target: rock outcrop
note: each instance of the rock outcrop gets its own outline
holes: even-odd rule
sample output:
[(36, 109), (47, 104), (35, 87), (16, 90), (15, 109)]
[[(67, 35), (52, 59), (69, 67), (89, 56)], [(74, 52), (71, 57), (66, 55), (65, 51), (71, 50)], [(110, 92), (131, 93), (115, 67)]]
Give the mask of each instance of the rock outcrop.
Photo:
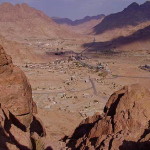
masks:
[(92, 117), (90, 117), (83, 121), (79, 126), (74, 132), (70, 138), (66, 139), (68, 149), (91, 150), (146, 150), (150, 149), (150, 95), (150, 91), (136, 84), (137, 85), (127, 86), (120, 90), (114, 93), (109, 99), (104, 109), (104, 113), (102, 115), (96, 114)]
[(39, 141), (40, 137), (44, 136), (45, 134), (44, 129), (40, 122), (41, 121), (38, 121), (34, 115), (37, 111), (36, 108), (36, 104), (33, 102), (32, 97), (32, 92), (30, 84), (29, 84), (27, 79), (23, 72), (17, 67), (13, 65), (11, 58), (11, 57), (6, 54), (2, 46), (0, 46), (0, 149), (3, 150), (29, 150), (36, 149), (36, 143)]

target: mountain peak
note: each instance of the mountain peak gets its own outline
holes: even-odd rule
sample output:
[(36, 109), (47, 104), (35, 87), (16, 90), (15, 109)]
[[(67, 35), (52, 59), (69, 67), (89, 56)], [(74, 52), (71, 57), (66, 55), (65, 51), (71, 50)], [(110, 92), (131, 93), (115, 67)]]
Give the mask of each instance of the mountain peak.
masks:
[(150, 4), (150, 1), (147, 1), (143, 4)]
[(125, 10), (134, 9), (136, 9), (140, 7), (140, 5), (138, 3), (134, 2), (130, 4)]
[(26, 8), (27, 8), (31, 7), (26, 3), (21, 3), (23, 4), (16, 4), (15, 6)]
[(150, 21), (150, 1), (149, 3), (148, 1), (143, 4), (139, 5), (139, 4), (135, 2), (131, 4), (126, 8), (122, 11), (117, 13), (106, 16), (101, 23), (100, 23), (94, 28), (94, 32), (97, 34), (103, 33), (103, 32), (117, 28), (121, 28), (127, 26), (135, 26), (141, 23), (143, 23), (147, 21)]
[(150, 1), (146, 1), (145, 3), (140, 6), (146, 8), (149, 7), (150, 7)]
[(11, 9), (15, 6), (13, 4), (8, 2), (5, 2), (0, 5), (0, 9), (5, 9), (6, 10)]
[(42, 14), (38, 11), (40, 10), (37, 10), (31, 7), (27, 4), (25, 3), (13, 5), (13, 4), (6, 2), (8, 3), (2, 3), (0, 6), (0, 20), (3, 21), (7, 22), (12, 21), (16, 21), (20, 19), (28, 19), (26, 18), (30, 19), (28, 18), (32, 19), (31, 18), (39, 17), (40, 14)]
[(5, 12), (14, 11), (18, 11), (20, 9), (25, 9), (23, 10), (28, 9), (26, 10), (32, 9), (29, 5), (25, 3), (13, 5), (14, 4), (7, 2), (3, 2), (5, 3), (0, 4), (0, 11)]
[(25, 3), (19, 4), (14, 5), (10, 3), (2, 3), (4, 4), (0, 4), (0, 23), (1, 31), (4, 36), (9, 38), (14, 36), (18, 38), (18, 39), (22, 38), (23, 39), (27, 37), (35, 36), (34, 37), (41, 36), (45, 37), (46, 36), (55, 37), (59, 37), (59, 36), (63, 37), (64, 35), (69, 37), (73, 35), (68, 30), (68, 32), (62, 27), (61, 27), (54, 22), (51, 18), (41, 11)]
[(13, 6), (13, 4), (8, 2), (5, 2), (0, 5), (5, 6), (9, 7), (7, 6)]

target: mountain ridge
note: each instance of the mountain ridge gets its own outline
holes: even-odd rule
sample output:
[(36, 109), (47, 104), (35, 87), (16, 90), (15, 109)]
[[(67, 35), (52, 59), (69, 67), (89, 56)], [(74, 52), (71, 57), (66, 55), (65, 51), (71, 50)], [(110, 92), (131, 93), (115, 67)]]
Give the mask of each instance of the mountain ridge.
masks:
[(13, 5), (13, 4), (6, 2), (8, 3), (4, 3), (0, 4), (0, 34), (1, 34), (5, 37), (11, 39), (15, 37), (16, 38), (21, 39), (31, 37), (46, 37), (51, 38), (66, 37), (70, 37), (74, 35), (58, 24), (56, 23), (48, 16), (43, 12), (32, 7), (25, 3)]
[(65, 24), (73, 26), (76, 26), (84, 23), (92, 20), (98, 20), (103, 18), (106, 16), (103, 14), (99, 14), (101, 15), (93, 16), (87, 16), (82, 19), (77, 19), (73, 21), (73, 20), (66, 18), (52, 17), (52, 18), (56, 23), (61, 24)]
[(102, 22), (95, 26), (94, 29), (94, 33), (97, 34), (101, 34), (105, 32), (105, 31), (112, 30), (116, 28), (122, 28), (122, 27), (130, 25), (135, 26), (143, 22), (149, 21), (150, 19), (150, 2), (148, 1), (140, 5), (135, 2), (131, 4), (126, 8), (122, 11), (117, 13), (111, 14), (105, 17)]

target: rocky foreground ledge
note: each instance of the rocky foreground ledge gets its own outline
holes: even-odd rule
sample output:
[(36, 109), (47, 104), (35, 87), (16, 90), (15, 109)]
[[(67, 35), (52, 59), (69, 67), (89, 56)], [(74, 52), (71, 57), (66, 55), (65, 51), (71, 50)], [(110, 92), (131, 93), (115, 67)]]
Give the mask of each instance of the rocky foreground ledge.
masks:
[(17, 67), (12, 64), (12, 60), (11, 59), (4, 51), (3, 47), (1, 45), (0, 48), (0, 150), (30, 150), (34, 149), (36, 150), (38, 148), (42, 150), (42, 137), (45, 136), (44, 128), (43, 127), (39, 120), (35, 117), (36, 112), (37, 112), (36, 108), (36, 104), (33, 102), (32, 97), (32, 92), (30, 84), (28, 82), (26, 77), (22, 71)]
[(85, 120), (76, 128), (74, 132), (70, 137), (66, 137), (63, 139), (66, 143), (68, 149), (73, 150), (150, 150), (150, 91), (144, 88), (139, 85), (131, 85), (133, 86), (126, 87), (114, 93), (109, 99), (104, 109), (104, 115), (96, 114), (92, 117), (90, 117)]

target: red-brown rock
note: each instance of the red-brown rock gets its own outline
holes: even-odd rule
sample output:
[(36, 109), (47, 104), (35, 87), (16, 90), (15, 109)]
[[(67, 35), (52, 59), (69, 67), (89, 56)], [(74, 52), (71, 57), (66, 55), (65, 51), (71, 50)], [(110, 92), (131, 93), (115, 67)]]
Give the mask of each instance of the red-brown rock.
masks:
[[(30, 84), (29, 84), (27, 79), (23, 72), (17, 67), (13, 65), (11, 59), (4, 51), (3, 47), (1, 45), (0, 47), (0, 150), (30, 150), (34, 148), (36, 144), (33, 142), (37, 139), (32, 138), (32, 134), (33, 136), (37, 133), (39, 137), (45, 135), (45, 133), (43, 127), (39, 121), (32, 115), (36, 113), (36, 104), (33, 102), (32, 97), (32, 92)], [(33, 125), (34, 123), (34, 127), (33, 129)], [(36, 130), (34, 129), (37, 128)]]
[[(93, 117), (93, 121), (92, 123), (90, 118), (88, 123), (86, 120), (86, 124), (81, 124), (75, 131), (71, 138), (67, 144), (68, 149), (91, 150), (146, 150), (150, 149), (150, 95), (150, 91), (136, 84), (137, 85), (127, 86), (120, 90), (114, 93), (109, 99), (104, 109), (104, 113), (102, 117), (95, 118), (95, 116)], [(83, 134), (83, 129), (85, 130)]]

